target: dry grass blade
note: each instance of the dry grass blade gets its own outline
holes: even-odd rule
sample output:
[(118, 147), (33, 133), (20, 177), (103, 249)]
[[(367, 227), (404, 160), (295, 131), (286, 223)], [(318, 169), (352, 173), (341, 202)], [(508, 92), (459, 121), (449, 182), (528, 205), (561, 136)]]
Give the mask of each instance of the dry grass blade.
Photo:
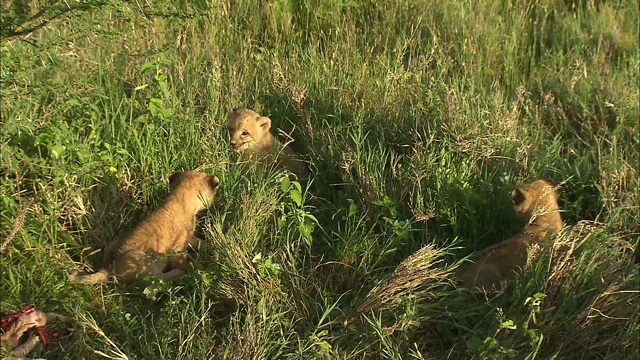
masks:
[[(551, 255), (552, 267), (544, 290), (546, 294), (552, 297), (558, 292), (564, 281), (577, 272), (576, 267), (577, 266), (576, 259), (579, 255), (579, 251), (588, 243), (598, 240), (597, 236), (603, 233), (603, 225), (592, 221), (579, 221), (575, 226), (569, 228), (565, 228), (559, 235), (554, 244)], [(607, 261), (606, 269), (600, 275), (600, 282), (606, 285), (622, 280), (620, 277), (624, 272), (629, 254), (633, 251), (631, 244), (627, 241), (616, 236), (607, 239), (607, 244), (601, 244), (615, 250), (615, 262), (610, 258), (602, 259), (603, 262)], [(600, 252), (597, 256), (603, 256)]]
[(111, 354), (107, 354), (99, 350), (94, 349), (94, 353), (101, 356), (109, 359), (128, 360), (128, 356), (121, 351), (118, 347), (102, 330), (98, 325), (94, 319), (83, 313), (78, 313), (78, 316), (82, 323), (88, 327), (100, 336), (103, 340), (103, 342), (111, 348), (110, 351)]
[[(589, 340), (601, 347), (613, 346), (628, 343), (624, 346), (632, 346), (627, 342), (637, 340), (637, 325), (633, 331), (633, 322), (638, 320), (637, 309), (640, 298), (640, 292), (636, 289), (624, 289), (624, 284), (616, 283), (610, 285), (605, 291), (597, 295), (593, 302), (582, 311), (576, 319), (576, 328), (566, 335), (563, 346), (569, 347), (574, 345), (575, 339), (581, 339), (582, 343)], [(636, 332), (635, 335), (626, 331)]]
[(450, 268), (442, 267), (434, 267), (434, 264), (442, 257), (444, 250), (436, 248), (434, 244), (429, 244), (417, 251), (402, 262), (398, 266), (392, 275), (381, 283), (372, 289), (358, 309), (359, 313), (382, 309), (388, 306), (388, 304), (401, 297), (414, 293), (427, 294), (426, 290), (439, 286), (448, 281), (448, 276), (450, 272)]
[(30, 202), (29, 204), (22, 209), (14, 225), (14, 227), (10, 233), (4, 241), (0, 247), (0, 253), (4, 253), (5, 249), (11, 240), (12, 240), (23, 225), (27, 211), (31, 204)]
[(551, 273), (548, 279), (550, 283), (558, 283), (556, 280), (565, 276), (571, 271), (570, 267), (574, 258), (576, 250), (596, 232), (602, 230), (594, 222), (586, 221), (582, 221), (574, 226), (565, 228), (561, 231), (553, 245), (551, 257), (554, 261)]

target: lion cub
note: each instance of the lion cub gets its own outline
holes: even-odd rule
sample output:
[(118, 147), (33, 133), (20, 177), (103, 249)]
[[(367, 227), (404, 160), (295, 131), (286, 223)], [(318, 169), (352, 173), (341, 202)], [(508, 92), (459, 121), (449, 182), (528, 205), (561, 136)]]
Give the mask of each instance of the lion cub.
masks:
[(558, 195), (553, 184), (547, 180), (538, 180), (519, 186), (512, 193), (512, 199), (515, 211), (521, 217), (527, 221), (527, 225), (515, 236), (487, 248), (472, 257), (473, 263), (464, 263), (457, 270), (456, 275), (463, 285), (467, 287), (488, 289), (499, 286), (500, 281), (513, 275), (518, 268), (522, 268), (526, 265), (529, 245), (543, 242), (547, 239), (561, 230), (563, 225), (557, 200)]
[(236, 151), (240, 152), (242, 160), (247, 160), (253, 156), (258, 156), (263, 162), (268, 164), (273, 162), (275, 157), (278, 167), (286, 169), (295, 174), (299, 179), (304, 178), (308, 175), (305, 165), (291, 149), (283, 145), (270, 133), (271, 125), (271, 121), (268, 117), (264, 117), (252, 110), (244, 108), (231, 110), (228, 115), (226, 126), (230, 134), (230, 146)]
[(186, 254), (174, 254), (187, 250), (189, 245), (198, 240), (193, 238), (196, 222), (196, 214), (207, 207), (213, 202), (220, 180), (215, 176), (199, 172), (176, 172), (169, 177), (170, 193), (166, 200), (153, 212), (148, 216), (124, 239), (114, 241), (106, 246), (102, 267), (97, 273), (80, 275), (75, 270), (70, 273), (70, 281), (77, 283), (92, 283), (104, 281), (113, 274), (129, 283), (139, 277), (162, 275), (166, 280), (177, 281), (184, 275), (186, 267)]

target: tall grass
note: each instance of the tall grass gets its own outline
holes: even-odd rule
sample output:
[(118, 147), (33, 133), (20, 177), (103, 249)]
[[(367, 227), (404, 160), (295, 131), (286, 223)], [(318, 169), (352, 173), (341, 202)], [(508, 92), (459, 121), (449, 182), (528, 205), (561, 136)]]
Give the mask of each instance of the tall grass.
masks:
[[(638, 8), (633, 1), (341, 1), (258, 1), (147, 3), (110, 2), (63, 16), (28, 36), (3, 38), (0, 75), (2, 115), (1, 241), (10, 234), (22, 209), (26, 209), (25, 221), (0, 258), (0, 309), (16, 310), (29, 302), (45, 310), (69, 314), (77, 320), (71, 335), (34, 354), (50, 358), (274, 359), (289, 358), (465, 358), (631, 358), (638, 353), (638, 271), (629, 252), (640, 236), (638, 163), (640, 159), (638, 119)], [(215, 173), (223, 182), (213, 207), (202, 216), (199, 234), (209, 245), (180, 285), (149, 279), (127, 286), (112, 283), (80, 287), (66, 282), (69, 269), (98, 266), (104, 244), (125, 234), (166, 195), (170, 172), (193, 169)], [(562, 182), (561, 205), (568, 230), (558, 240), (560, 252), (540, 255), (505, 292), (489, 298), (450, 286), (449, 271), (464, 256), (511, 236), (521, 225), (511, 212), (509, 195), (514, 184), (544, 176)], [(294, 200), (280, 175), (268, 169), (238, 167), (223, 125), (229, 108), (247, 106), (271, 117), (273, 124), (296, 140), (290, 145), (308, 161), (313, 177), (301, 204)], [(373, 298), (385, 300), (363, 308), (393, 277), (397, 267), (420, 249), (424, 280)], [(300, 229), (313, 228), (310, 238)]]

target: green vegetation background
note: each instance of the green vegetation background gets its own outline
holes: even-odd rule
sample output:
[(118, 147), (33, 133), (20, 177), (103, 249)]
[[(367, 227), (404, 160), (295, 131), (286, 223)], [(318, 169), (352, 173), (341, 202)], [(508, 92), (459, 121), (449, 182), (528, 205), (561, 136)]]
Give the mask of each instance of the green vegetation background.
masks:
[[(24, 209), (25, 221), (0, 257), (0, 309), (14, 311), (29, 303), (76, 318), (72, 334), (34, 353), (47, 358), (211, 359), (424, 359), (447, 358), (632, 359), (639, 353), (638, 272), (630, 251), (639, 238), (638, 9), (635, 1), (494, 1), (241, 0), (204, 2), (44, 1), (2, 2), (1, 80), (1, 240), (7, 239)], [(216, 202), (202, 218), (200, 235), (210, 245), (180, 285), (149, 279), (127, 287), (121, 284), (81, 286), (67, 283), (69, 269), (96, 269), (105, 243), (126, 233), (167, 194), (167, 178), (173, 171), (196, 169), (216, 174), (223, 181)], [(511, 236), (522, 226), (510, 209), (510, 192), (515, 184), (542, 176), (562, 183), (561, 205), (567, 226), (589, 219), (590, 232), (566, 237), (578, 246), (568, 255), (547, 256), (527, 267), (522, 278), (491, 299), (446, 285), (448, 275), (429, 276), (469, 254)], [(283, 185), (277, 174), (238, 168), (223, 125), (230, 107), (254, 107), (295, 140), (291, 146), (308, 160), (315, 178), (302, 198)], [(357, 309), (372, 288), (389, 277), (403, 259), (430, 243), (424, 282), (405, 296), (388, 293), (389, 304), (359, 315)]]

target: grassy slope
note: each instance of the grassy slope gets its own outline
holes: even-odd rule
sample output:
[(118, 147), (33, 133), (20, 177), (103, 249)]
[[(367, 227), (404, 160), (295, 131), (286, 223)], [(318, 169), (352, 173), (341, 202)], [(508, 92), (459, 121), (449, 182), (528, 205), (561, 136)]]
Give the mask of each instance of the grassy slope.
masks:
[[(14, 310), (30, 302), (46, 310), (72, 314), (79, 322), (71, 336), (55, 343), (46, 356), (61, 358), (97, 358), (97, 351), (117, 357), (182, 359), (369, 358), (551, 358), (628, 358), (638, 351), (638, 272), (627, 249), (638, 237), (638, 75), (637, 6), (631, 1), (582, 2), (577, 6), (549, 1), (511, 3), (488, 1), (275, 1), (218, 3), (194, 19), (145, 19), (126, 5), (71, 17), (31, 35), (38, 48), (17, 39), (2, 42), (2, 240), (10, 233), (21, 209), (29, 207), (24, 225), (0, 257), (0, 308)], [(545, 176), (563, 183), (562, 204), (567, 225), (586, 218), (603, 224), (590, 236), (577, 235), (582, 244), (570, 259), (552, 258), (532, 264), (523, 280), (492, 301), (441, 286), (400, 301), (387, 310), (357, 320), (355, 310), (369, 292), (405, 258), (429, 242), (444, 248), (457, 238), (459, 247), (441, 255), (450, 262), (513, 234), (520, 225), (509, 210), (509, 193), (514, 183)], [(224, 183), (215, 205), (203, 219), (202, 235), (211, 246), (184, 282), (174, 286), (151, 280), (128, 287), (117, 285), (76, 286), (67, 283), (66, 274), (70, 268), (98, 266), (100, 257), (92, 252), (126, 231), (164, 197), (170, 172), (197, 168), (217, 174)], [(300, 210), (281, 189), (276, 176), (237, 169), (222, 126), (229, 107), (249, 106), (271, 116), (275, 126), (293, 134), (295, 149), (306, 156), (316, 173), (303, 209), (320, 220), (311, 242), (299, 233)], [(537, 310), (523, 303), (537, 291), (547, 294)], [(279, 270), (251, 260), (259, 253), (280, 266)], [(519, 329), (501, 328), (499, 318), (512, 320)], [(155, 60), (159, 65), (141, 74), (142, 65)], [(148, 107), (148, 98), (163, 100), (160, 107)], [(155, 288), (161, 295), (154, 301), (147, 293)], [(387, 195), (392, 205), (375, 205)]]

